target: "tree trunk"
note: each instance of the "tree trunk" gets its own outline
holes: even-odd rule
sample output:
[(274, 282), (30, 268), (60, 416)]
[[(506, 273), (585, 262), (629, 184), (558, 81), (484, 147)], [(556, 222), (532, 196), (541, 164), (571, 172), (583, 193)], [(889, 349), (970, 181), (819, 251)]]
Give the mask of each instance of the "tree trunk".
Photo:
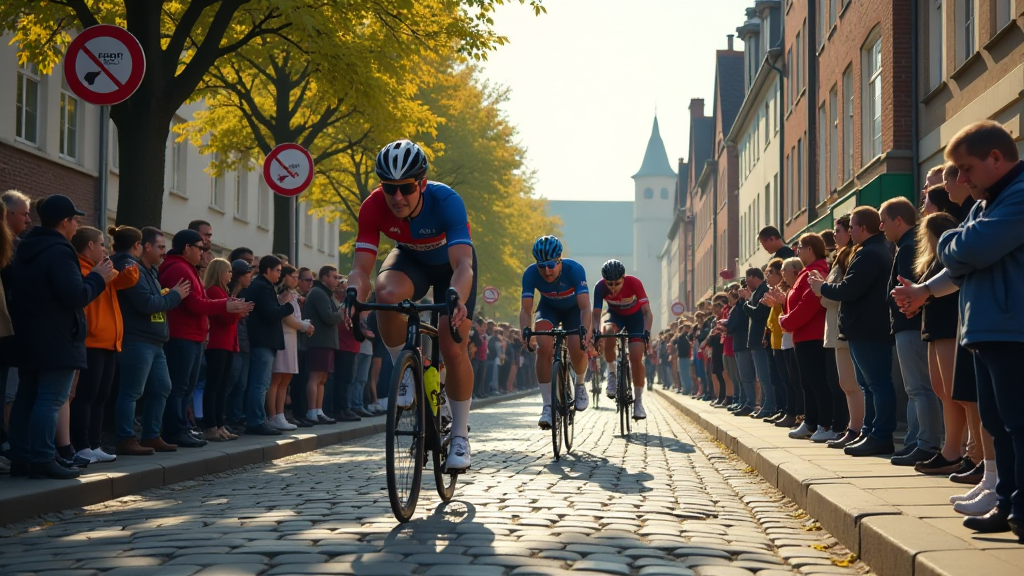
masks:
[[(284, 254), (288, 255), (293, 263), (297, 261), (297, 254), (290, 254), (291, 227), (290, 210), (291, 198), (275, 194), (273, 195), (273, 207), (274, 213), (272, 234), (273, 238), (272, 249), (275, 254)], [(298, 244), (295, 251), (299, 250)]]
[[(118, 128), (118, 147), (120, 155), (119, 189), (116, 221), (118, 225), (129, 225), (140, 229), (145, 226), (161, 227), (166, 153), (171, 117), (152, 109), (140, 106), (126, 107), (121, 110), (115, 110), (115, 117)], [(185, 227), (187, 223), (171, 223), (169, 227), (172, 232)], [(197, 194), (201, 191), (190, 191)]]

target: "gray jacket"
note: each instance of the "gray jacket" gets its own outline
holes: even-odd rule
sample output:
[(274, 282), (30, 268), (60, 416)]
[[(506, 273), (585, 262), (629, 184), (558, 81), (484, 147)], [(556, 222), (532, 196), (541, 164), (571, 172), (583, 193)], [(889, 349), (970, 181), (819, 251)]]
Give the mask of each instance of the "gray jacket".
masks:
[(339, 338), (337, 326), (343, 319), (343, 313), (334, 301), (330, 291), (321, 281), (315, 281), (313, 287), (307, 296), (303, 310), (303, 316), (314, 325), (314, 334), (307, 339), (306, 345), (308, 349), (317, 348), (328, 348), (336, 350), (339, 348)]
[(139, 281), (132, 287), (118, 292), (118, 299), (123, 322), (125, 342), (141, 342), (157, 346), (161, 346), (169, 340), (169, 329), (165, 312), (179, 305), (181, 301), (179, 294), (173, 290), (164, 295), (159, 280), (157, 266), (147, 269), (142, 262), (126, 253), (116, 253), (111, 258), (115, 268), (120, 272), (131, 262), (135, 262), (139, 271)]

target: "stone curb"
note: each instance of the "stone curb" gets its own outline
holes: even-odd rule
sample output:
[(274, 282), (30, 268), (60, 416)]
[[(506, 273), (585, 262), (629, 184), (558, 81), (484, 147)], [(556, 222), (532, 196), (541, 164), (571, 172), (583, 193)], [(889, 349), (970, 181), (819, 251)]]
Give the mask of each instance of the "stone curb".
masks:
[(897, 508), (832, 472), (810, 462), (788, 449), (794, 446), (777, 444), (771, 440), (753, 436), (748, 431), (739, 429), (718, 411), (705, 403), (655, 388), (659, 397), (691, 419), (757, 471), (765, 479), (802, 508), (843, 545), (856, 554), (879, 576), (986, 576), (1020, 574), (1020, 569), (988, 551), (973, 549), (969, 543), (914, 516), (905, 515)]
[[(181, 449), (177, 452), (143, 457), (119, 457), (117, 462), (90, 466), (82, 476), (75, 480), (32, 480), (25, 478), (0, 478), (0, 526), (28, 519), (39, 515), (92, 505), (146, 490), (299, 454), (384, 432), (386, 427), (384, 415), (363, 421), (316, 427), (278, 437), (243, 436), (237, 442), (211, 443), (201, 449)], [(474, 408), (482, 408), (501, 402), (515, 400), (537, 394), (536, 390), (528, 390), (502, 396), (473, 401)]]

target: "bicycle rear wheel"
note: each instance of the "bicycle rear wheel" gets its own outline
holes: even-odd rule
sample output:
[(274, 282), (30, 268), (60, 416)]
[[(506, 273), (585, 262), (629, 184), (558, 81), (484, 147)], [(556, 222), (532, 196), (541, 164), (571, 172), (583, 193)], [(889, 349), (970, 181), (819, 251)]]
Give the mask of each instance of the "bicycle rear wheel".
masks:
[[(386, 472), (389, 499), (393, 513), (399, 522), (408, 522), (414, 514), (420, 491), (424, 458), (424, 436), (425, 424), (421, 366), (417, 357), (411, 351), (403, 350), (398, 357), (393, 374), (389, 396), (386, 429)], [(398, 408), (398, 396), (402, 378), (411, 378), (415, 393), (415, 403), (407, 409)]]
[(624, 363), (624, 377), (627, 384), (625, 388), (626, 393), (625, 398), (626, 403), (624, 413), (626, 417), (626, 431), (627, 435), (631, 433), (631, 426), (633, 418), (634, 396), (634, 388), (631, 373), (631, 366), (628, 357)]
[(557, 360), (553, 363), (552, 370), (553, 381), (552, 383), (551, 406), (552, 426), (551, 426), (553, 454), (556, 461), (560, 459), (561, 445), (561, 427), (563, 399), (562, 394), (563, 366), (561, 360)]
[(567, 455), (572, 450), (574, 437), (574, 419), (576, 411), (575, 404), (575, 392), (576, 378), (574, 370), (568, 365), (563, 365), (562, 392), (562, 406), (564, 413), (562, 420), (563, 435), (565, 450)]

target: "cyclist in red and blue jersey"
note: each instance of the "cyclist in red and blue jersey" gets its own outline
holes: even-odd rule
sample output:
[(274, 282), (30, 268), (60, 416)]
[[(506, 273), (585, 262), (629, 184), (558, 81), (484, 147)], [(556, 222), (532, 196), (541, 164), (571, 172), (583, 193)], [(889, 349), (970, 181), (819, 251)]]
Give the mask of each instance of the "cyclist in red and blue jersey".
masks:
[[(428, 161), (422, 149), (410, 140), (399, 140), (384, 147), (376, 157), (375, 171), (381, 183), (360, 206), (353, 268), (348, 277), (349, 285), (356, 288), (358, 301), (365, 302), (371, 290), (370, 277), (376, 262), (381, 233), (397, 243), (381, 265), (374, 287), (376, 302), (394, 305), (406, 299), (418, 301), (432, 288), (434, 298), (443, 298), (450, 286), (459, 294), (459, 304), (452, 317), (442, 316), (438, 322), (449, 322), (462, 336), (462, 342), (456, 344), (448, 330), (438, 330), (440, 350), (446, 367), (445, 389), (452, 412), (452, 437), (446, 465), (449, 470), (464, 470), (470, 467), (471, 457), (468, 438), (468, 421), (474, 377), (467, 350), (468, 338), (476, 296), (477, 260), (471, 238), (466, 207), (460, 196), (447, 185), (426, 180)], [(395, 362), (406, 340), (407, 320), (396, 312), (380, 312), (377, 318), (380, 336)], [(415, 399), (414, 384), (410, 376), (401, 382), (398, 394), (398, 407), (409, 408)], [(349, 309), (346, 318), (352, 317)]]
[[(608, 303), (609, 319), (602, 327), (602, 333), (611, 334), (625, 329), (629, 334), (643, 334), (643, 338), (637, 337), (630, 338), (629, 349), (629, 358), (634, 390), (634, 419), (646, 419), (646, 414), (642, 405), (642, 397), (645, 381), (644, 353), (648, 345), (650, 332), (653, 322), (653, 315), (642, 283), (638, 278), (625, 274), (625, 267), (620, 261), (612, 259), (606, 262), (602, 268), (603, 279), (595, 286), (594, 293), (593, 323), (599, 323), (604, 303)], [(604, 345), (604, 354), (609, 370), (606, 392), (609, 398), (615, 398), (617, 361), (615, 346)]]
[[(584, 267), (574, 260), (561, 258), (563, 248), (559, 238), (550, 235), (538, 238), (533, 247), (533, 255), (536, 261), (527, 268), (522, 277), (522, 293), (520, 317), (520, 324), (523, 335), (532, 329), (547, 331), (559, 326), (568, 331), (577, 331), (582, 324), (587, 332), (585, 345), (589, 345), (591, 329), (590, 302)], [(551, 399), (554, 346), (553, 338), (549, 336), (537, 336), (538, 352), (536, 371), (543, 402), (542, 414), (537, 425), (543, 429), (550, 429), (552, 424)], [(579, 334), (568, 336), (567, 344), (576, 378), (576, 411), (583, 411), (590, 405), (585, 383), (587, 359), (585, 350), (580, 345)], [(541, 293), (535, 322), (533, 316), (533, 307), (535, 291)], [(528, 339), (525, 344), (532, 347)]]

